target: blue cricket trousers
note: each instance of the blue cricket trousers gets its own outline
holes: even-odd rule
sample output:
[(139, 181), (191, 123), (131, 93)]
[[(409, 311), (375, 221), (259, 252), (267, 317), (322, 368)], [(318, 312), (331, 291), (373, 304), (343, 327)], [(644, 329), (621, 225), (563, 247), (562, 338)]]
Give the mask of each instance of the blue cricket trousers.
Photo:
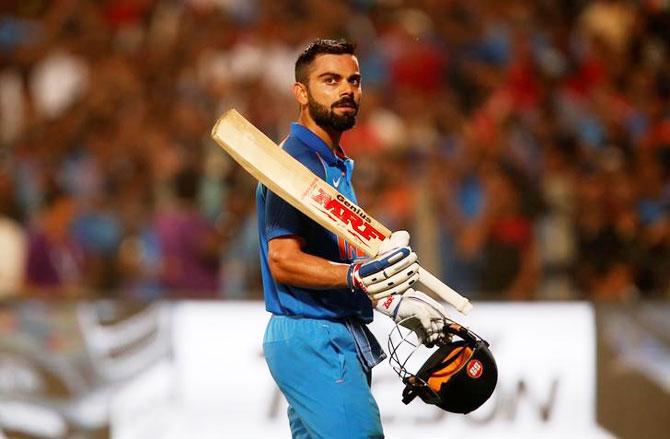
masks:
[(264, 354), (272, 376), (289, 403), (288, 415), (293, 438), (329, 439), (384, 438), (378, 406), (371, 393), (368, 378), (358, 359), (354, 340), (344, 323), (326, 320), (273, 315), (266, 329), (263, 345)]

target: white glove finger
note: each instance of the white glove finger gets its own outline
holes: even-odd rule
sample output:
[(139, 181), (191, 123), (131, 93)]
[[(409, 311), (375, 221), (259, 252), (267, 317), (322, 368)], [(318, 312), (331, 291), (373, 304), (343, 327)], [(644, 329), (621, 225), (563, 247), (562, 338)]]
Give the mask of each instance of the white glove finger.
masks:
[(398, 285), (394, 286), (388, 286), (382, 283), (375, 284), (367, 288), (367, 292), (370, 298), (374, 300), (378, 300), (386, 297), (392, 294), (402, 294), (406, 292), (410, 286), (414, 284), (419, 279), (419, 275), (420, 274), (416, 273), (402, 283)]
[(427, 336), (428, 338), (432, 332), (430, 315), (428, 313), (422, 312), (424, 310), (419, 310), (416, 314), (416, 316), (419, 320), (422, 328), (425, 332)]
[(410, 236), (408, 232), (404, 230), (400, 230), (392, 233), (387, 239), (383, 241), (379, 249), (379, 253), (383, 253), (392, 249), (400, 247), (404, 247), (409, 246)]
[(407, 272), (411, 270), (413, 272), (418, 272), (419, 266), (417, 262), (418, 257), (413, 251), (409, 256), (389, 267), (384, 270), (384, 275), (389, 278), (398, 273)]
[[(411, 252), (408, 256), (398, 260), (390, 266), (380, 271), (374, 273), (361, 279), (363, 283), (367, 286), (384, 280), (412, 265), (417, 261), (417, 253)], [(418, 264), (416, 264), (415, 273), (418, 269)], [(398, 256), (402, 256), (400, 253)]]
[(445, 320), (442, 316), (438, 318), (434, 318), (431, 320), (432, 328), (438, 339), (443, 337), (444, 335)]
[(376, 275), (377, 273), (381, 273), (386, 269), (407, 258), (414, 253), (409, 247), (403, 247), (401, 248), (397, 248), (387, 252), (378, 254), (376, 257), (362, 260), (357, 263), (359, 267), (359, 276), (361, 279)]
[(418, 274), (418, 270), (419, 266), (415, 263), (406, 268), (402, 271), (386, 279), (370, 284), (366, 284), (366, 290), (373, 293), (399, 285)]
[(428, 335), (427, 340), (432, 341), (434, 341), (436, 338), (436, 334), (435, 327), (433, 322), (430, 322), (430, 323), (427, 329), (427, 333)]
[(437, 341), (443, 338), (444, 336), (443, 327), (444, 326), (438, 323), (440, 322), (434, 322), (434, 330), (433, 334), (435, 335), (435, 341)]

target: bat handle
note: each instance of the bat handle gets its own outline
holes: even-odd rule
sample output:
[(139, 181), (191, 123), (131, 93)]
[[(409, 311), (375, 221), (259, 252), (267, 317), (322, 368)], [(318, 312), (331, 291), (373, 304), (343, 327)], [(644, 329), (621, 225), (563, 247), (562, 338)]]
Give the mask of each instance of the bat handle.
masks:
[(442, 282), (442, 281), (422, 267), (419, 267), (419, 282), (428, 290), (434, 293), (456, 309), (462, 314), (467, 315), (472, 310), (473, 306), (468, 299), (462, 296), (454, 290)]

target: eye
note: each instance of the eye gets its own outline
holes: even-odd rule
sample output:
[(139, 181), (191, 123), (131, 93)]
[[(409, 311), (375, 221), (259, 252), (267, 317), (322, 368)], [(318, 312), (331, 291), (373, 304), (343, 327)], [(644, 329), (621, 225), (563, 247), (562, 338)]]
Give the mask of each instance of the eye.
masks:
[(359, 86), (361, 82), (361, 79), (359, 78), (351, 78), (349, 81), (352, 85)]
[(337, 79), (334, 77), (328, 77), (325, 79), (325, 83), (329, 85), (333, 85), (337, 83)]

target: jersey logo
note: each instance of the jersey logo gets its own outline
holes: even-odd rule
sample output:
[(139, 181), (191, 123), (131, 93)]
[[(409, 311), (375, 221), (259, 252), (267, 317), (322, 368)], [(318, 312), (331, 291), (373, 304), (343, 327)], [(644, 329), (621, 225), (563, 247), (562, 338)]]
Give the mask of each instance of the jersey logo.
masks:
[(366, 256), (364, 252), (348, 242), (343, 238), (337, 235), (338, 246), (340, 258), (345, 261), (352, 261)]
[(333, 184), (335, 188), (338, 188), (339, 185), (341, 180), (341, 176), (339, 177), (335, 180), (333, 180)]

